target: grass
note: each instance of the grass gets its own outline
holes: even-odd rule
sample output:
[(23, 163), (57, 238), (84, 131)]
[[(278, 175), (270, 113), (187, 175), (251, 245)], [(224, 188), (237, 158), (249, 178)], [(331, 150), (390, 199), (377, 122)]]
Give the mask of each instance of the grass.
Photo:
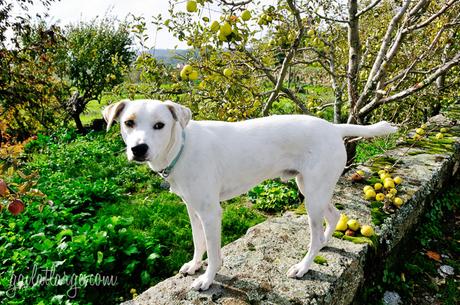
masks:
[(397, 134), (393, 134), (388, 136), (362, 140), (358, 144), (356, 150), (355, 162), (360, 163), (364, 162), (375, 156), (379, 155), (395, 147), (396, 147), (396, 141), (400, 135)]

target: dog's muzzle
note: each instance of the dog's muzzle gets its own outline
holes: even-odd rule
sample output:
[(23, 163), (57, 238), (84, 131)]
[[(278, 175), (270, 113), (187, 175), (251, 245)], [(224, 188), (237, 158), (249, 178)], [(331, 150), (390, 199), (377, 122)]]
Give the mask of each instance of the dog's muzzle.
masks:
[(134, 160), (139, 161), (145, 161), (146, 159), (146, 155), (149, 148), (147, 144), (139, 144), (139, 145), (132, 147), (131, 150), (133, 154), (134, 158)]

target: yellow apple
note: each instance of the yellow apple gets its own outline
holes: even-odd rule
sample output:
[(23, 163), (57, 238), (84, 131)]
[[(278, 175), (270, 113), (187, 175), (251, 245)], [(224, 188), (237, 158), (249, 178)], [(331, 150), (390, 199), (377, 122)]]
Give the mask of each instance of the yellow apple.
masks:
[(360, 231), (362, 235), (366, 237), (370, 237), (374, 235), (375, 234), (373, 228), (371, 226), (367, 225), (364, 225), (362, 226)]
[(376, 194), (376, 198), (375, 196), (376, 201), (383, 201), (385, 199), (385, 195), (383, 193), (380, 193)]
[(387, 189), (394, 188), (395, 186), (393, 179), (389, 178), (386, 178), (384, 181), (384, 187)]
[(403, 205), (404, 203), (404, 202), (401, 198), (397, 197), (395, 197), (393, 202), (395, 206), (399, 207)]
[(372, 189), (370, 189), (366, 191), (365, 194), (365, 199), (370, 199), (375, 198), (376, 194), (374, 190)]
[(401, 177), (398, 176), (393, 179), (396, 184), (401, 184), (403, 180)]
[(373, 187), (369, 185), (367, 185), (363, 188), (363, 192), (365, 193), (369, 190), (373, 190)]
[(382, 189), (383, 185), (381, 183), (377, 183), (374, 185), (374, 189), (377, 190), (377, 191)]
[(437, 138), (435, 139), (443, 139), (444, 136), (443, 133), (437, 133), (435, 137)]
[(448, 132), (448, 128), (441, 128), (440, 131), (441, 133), (445, 133)]

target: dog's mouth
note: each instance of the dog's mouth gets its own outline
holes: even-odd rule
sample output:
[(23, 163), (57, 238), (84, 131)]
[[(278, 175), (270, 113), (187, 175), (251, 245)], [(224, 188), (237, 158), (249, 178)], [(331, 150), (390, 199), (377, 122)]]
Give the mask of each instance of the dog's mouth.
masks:
[(134, 156), (132, 157), (132, 161), (139, 162), (137, 163), (142, 163), (148, 161), (148, 160), (147, 156), (138, 157)]

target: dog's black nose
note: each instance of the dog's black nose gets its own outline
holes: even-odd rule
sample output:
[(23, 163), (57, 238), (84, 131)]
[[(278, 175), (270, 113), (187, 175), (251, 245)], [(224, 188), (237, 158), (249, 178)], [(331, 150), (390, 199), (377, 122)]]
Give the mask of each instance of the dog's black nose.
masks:
[(147, 153), (148, 149), (148, 145), (146, 144), (140, 144), (131, 148), (132, 151), (134, 156), (137, 157), (142, 157)]

